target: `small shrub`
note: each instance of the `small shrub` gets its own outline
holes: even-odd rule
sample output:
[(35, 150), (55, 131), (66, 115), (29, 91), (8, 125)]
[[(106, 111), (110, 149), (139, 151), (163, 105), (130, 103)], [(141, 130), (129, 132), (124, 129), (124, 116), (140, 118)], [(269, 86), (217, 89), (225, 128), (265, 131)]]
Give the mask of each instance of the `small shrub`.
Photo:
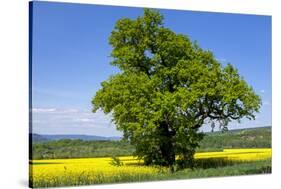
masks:
[(112, 159), (110, 163), (110, 164), (114, 166), (123, 166), (123, 162), (120, 160), (121, 159), (115, 156), (111, 157), (111, 159)]

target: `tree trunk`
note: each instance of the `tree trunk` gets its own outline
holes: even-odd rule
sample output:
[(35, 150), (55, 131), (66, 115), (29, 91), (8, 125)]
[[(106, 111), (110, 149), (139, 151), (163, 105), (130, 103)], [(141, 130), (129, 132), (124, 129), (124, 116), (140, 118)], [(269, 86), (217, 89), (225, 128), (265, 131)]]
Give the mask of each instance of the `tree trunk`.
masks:
[(163, 122), (161, 123), (160, 124), (160, 137), (161, 135), (160, 144), (160, 148), (161, 154), (163, 161), (162, 165), (166, 166), (170, 166), (174, 164), (175, 162), (175, 152), (174, 148), (173, 135), (169, 129), (168, 125), (164, 122)]

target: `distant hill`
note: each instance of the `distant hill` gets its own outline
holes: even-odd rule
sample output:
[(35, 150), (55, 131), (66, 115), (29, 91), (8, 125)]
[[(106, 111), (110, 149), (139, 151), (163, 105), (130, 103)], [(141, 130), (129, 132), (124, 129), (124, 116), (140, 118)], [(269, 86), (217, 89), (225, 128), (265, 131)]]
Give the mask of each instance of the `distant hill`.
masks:
[(34, 143), (39, 142), (44, 142), (57, 140), (66, 139), (76, 140), (78, 139), (86, 141), (93, 141), (91, 140), (100, 141), (107, 141), (105, 140), (112, 141), (121, 140), (121, 137), (114, 136), (112, 137), (107, 137), (91, 135), (41, 135), (33, 133), (34, 134), (30, 134), (31, 138), (32, 136), (32, 140)]
[(35, 142), (42, 142), (49, 141), (49, 140), (41, 135), (37, 134), (32, 134), (32, 141)]
[[(122, 139), (122, 137), (112, 136), (113, 137), (109, 137), (90, 135), (42, 135), (34, 133), (33, 132), (32, 137), (33, 143), (42, 142), (52, 141), (56, 140), (67, 139), (76, 140), (78, 139), (86, 141), (117, 141)], [(270, 129), (271, 131), (271, 126), (267, 126), (263, 127), (249, 128), (240, 129), (236, 129), (230, 130), (225, 133), (227, 135), (233, 133), (237, 133), (242, 131), (245, 130), (249, 131), (254, 130), (263, 131), (263, 129)], [(214, 132), (206, 132), (207, 135), (223, 135), (221, 131), (216, 131)]]
[[(270, 126), (260, 126), (262, 127), (257, 127), (245, 128), (233, 129), (223, 132), (226, 134), (237, 133), (245, 131), (256, 131), (254, 130), (259, 131), (270, 130), (270, 132), (272, 127)], [(219, 135), (223, 134), (222, 131), (216, 131), (212, 132), (208, 131), (209, 132), (204, 132), (205, 134), (210, 135)]]
[[(32, 144), (31, 157), (34, 159), (45, 159), (68, 158), (102, 157), (123, 156), (128, 156), (133, 154), (136, 148), (128, 143), (128, 142), (120, 140), (109, 140), (115, 137), (103, 137), (79, 135), (61, 135), (56, 135), (56, 137), (52, 137), (51, 136), (52, 140), (48, 139), (49, 135), (33, 135), (38, 139), (46, 139), (51, 141), (43, 142), (35, 142)], [(261, 127), (257, 128), (233, 130), (224, 133), (220, 132), (206, 133), (206, 135), (200, 143), (200, 147), (196, 150), (197, 152), (216, 151), (222, 151), (223, 149), (244, 148), (271, 148), (271, 127)], [(68, 139), (75, 137), (81, 139), (87, 139), (85, 140), (57, 140), (60, 138), (66, 139), (66, 136), (68, 136)], [(91, 139), (99, 139), (97, 140), (89, 140)]]
[(272, 130), (271, 126), (267, 126), (269, 127), (261, 127), (242, 129), (231, 130), (223, 133), (221, 132), (206, 133), (206, 135), (200, 144), (200, 148), (196, 151), (213, 151), (222, 150), (226, 148), (232, 149), (233, 148), (271, 148), (271, 136)]

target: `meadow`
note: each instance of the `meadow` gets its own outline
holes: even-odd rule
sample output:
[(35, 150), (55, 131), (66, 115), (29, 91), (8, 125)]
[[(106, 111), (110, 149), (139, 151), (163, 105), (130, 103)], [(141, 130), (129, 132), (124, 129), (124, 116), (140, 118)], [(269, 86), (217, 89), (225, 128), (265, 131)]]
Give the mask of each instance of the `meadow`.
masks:
[[(104, 158), (88, 158), (66, 159), (38, 160), (30, 161), (30, 167), (32, 175), (30, 177), (31, 185), (34, 187), (41, 187), (64, 186), (77, 185), (100, 184), (109, 183), (132, 182), (174, 179), (194, 178), (203, 177), (222, 176), (241, 175), (250, 174), (271, 173), (271, 149), (264, 148), (262, 149), (228, 149), (218, 152), (203, 152), (195, 154), (195, 169), (185, 169), (174, 172), (171, 172), (167, 167), (147, 166), (143, 165), (143, 162), (132, 156), (126, 156), (115, 158), (106, 157)], [(116, 164), (116, 159), (118, 159), (119, 164)]]
[(44, 187), (65, 186), (130, 182), (178, 179), (226, 176), (271, 173), (271, 127), (264, 127), (266, 128), (249, 129), (233, 131), (222, 133), (221, 132), (207, 133), (195, 155), (195, 167), (192, 169), (178, 169), (176, 166), (174, 173), (168, 167), (150, 166), (145, 166), (142, 161), (133, 156), (133, 147), (124, 141), (97, 141), (65, 140), (51, 141), (33, 144), (30, 163), (30, 186), (35, 187)]

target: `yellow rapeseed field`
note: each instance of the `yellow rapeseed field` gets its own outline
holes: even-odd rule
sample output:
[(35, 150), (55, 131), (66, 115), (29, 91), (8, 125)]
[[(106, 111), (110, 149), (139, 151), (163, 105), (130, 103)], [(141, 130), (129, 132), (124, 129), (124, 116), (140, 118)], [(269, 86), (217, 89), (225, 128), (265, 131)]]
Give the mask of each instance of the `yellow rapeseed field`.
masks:
[[(97, 183), (107, 183), (124, 179), (126, 177), (135, 181), (141, 180), (144, 178), (161, 173), (169, 172), (168, 168), (162, 168), (142, 165), (143, 162), (132, 156), (120, 157), (120, 159), (123, 164), (122, 166), (115, 166), (111, 164), (112, 158), (108, 157), (104, 158), (91, 158), (69, 159), (36, 160), (32, 160), (30, 163), (30, 178), (34, 187), (49, 186), (53, 186), (66, 185), (64, 183), (71, 183), (68, 185), (75, 185)], [(195, 159), (222, 158), (226, 160), (237, 161), (252, 161), (263, 160), (271, 158), (271, 149), (226, 149), (221, 152), (204, 152), (195, 154)]]
[(208, 152), (196, 153), (195, 155), (195, 159), (215, 158), (224, 158), (228, 160), (247, 161), (254, 161), (267, 159), (271, 157), (272, 150), (269, 148), (262, 148), (256, 149), (224, 149), (223, 152)]

